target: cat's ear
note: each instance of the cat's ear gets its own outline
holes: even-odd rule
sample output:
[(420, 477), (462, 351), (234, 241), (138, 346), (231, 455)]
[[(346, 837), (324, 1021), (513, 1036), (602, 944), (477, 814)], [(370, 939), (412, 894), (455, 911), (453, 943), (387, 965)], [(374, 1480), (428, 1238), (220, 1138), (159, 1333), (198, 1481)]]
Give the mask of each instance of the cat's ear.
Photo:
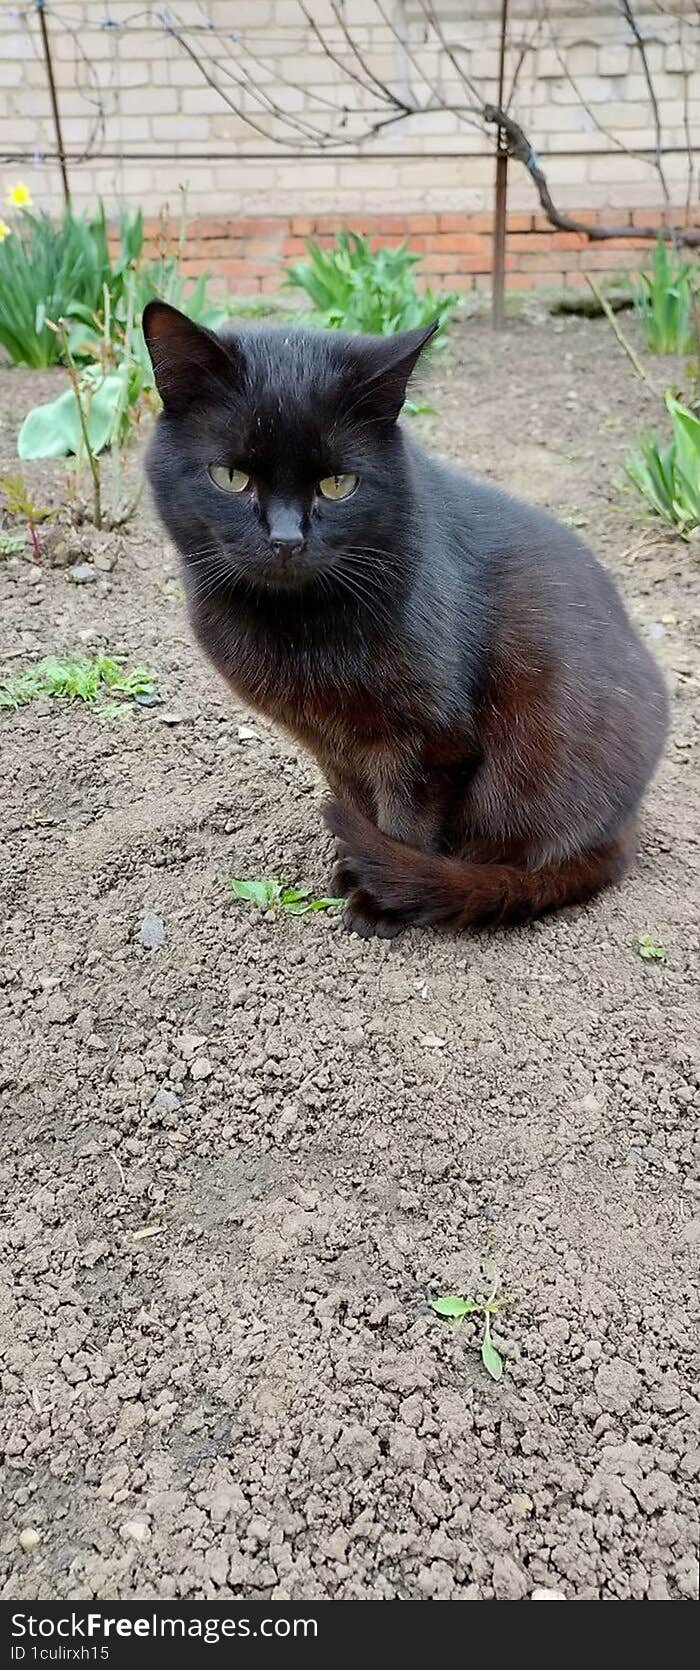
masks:
[(358, 339), (356, 346), (360, 363), (361, 379), (354, 410), (389, 422), (397, 419), (406, 397), (407, 384), (421, 352), (440, 326), (437, 318), (425, 326), (392, 335)]
[(240, 363), (240, 356), (234, 342), (225, 344), (211, 332), (193, 323), (188, 317), (168, 303), (155, 299), (148, 303), (143, 314), (142, 329), (152, 364), (157, 388), (166, 412), (183, 413), (202, 392), (202, 386), (207, 380), (229, 388)]

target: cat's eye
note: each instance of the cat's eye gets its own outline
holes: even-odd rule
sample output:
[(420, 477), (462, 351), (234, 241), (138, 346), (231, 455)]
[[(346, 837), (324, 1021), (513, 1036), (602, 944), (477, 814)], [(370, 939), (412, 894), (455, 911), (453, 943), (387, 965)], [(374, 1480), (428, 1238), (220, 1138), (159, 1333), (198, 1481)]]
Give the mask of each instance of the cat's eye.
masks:
[(345, 473), (326, 477), (319, 481), (318, 486), (319, 493), (325, 498), (331, 500), (340, 500), (348, 498), (355, 490), (359, 481), (358, 475), (353, 473)]
[(249, 486), (250, 478), (245, 471), (232, 469), (224, 465), (210, 464), (208, 471), (211, 480), (220, 489), (231, 494), (240, 494)]

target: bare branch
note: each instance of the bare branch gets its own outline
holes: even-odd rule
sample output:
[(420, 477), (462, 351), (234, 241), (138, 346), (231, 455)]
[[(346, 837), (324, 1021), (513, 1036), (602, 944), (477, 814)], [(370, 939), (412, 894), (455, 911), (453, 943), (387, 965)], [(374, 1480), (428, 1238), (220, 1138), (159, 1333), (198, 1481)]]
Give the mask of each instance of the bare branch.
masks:
[(618, 5), (633, 35), (640, 58), (647, 87), (654, 120), (656, 143), (656, 168), (666, 208), (670, 208), (670, 196), (664, 170), (662, 157), (663, 151), (663, 133), (659, 106), (649, 64), (645, 41), (632, 8), (631, 0), (618, 0)]
[(483, 118), (488, 124), (499, 126), (505, 133), (509, 155), (525, 166), (533, 181), (543, 210), (550, 223), (558, 229), (582, 233), (592, 242), (610, 239), (655, 239), (660, 236), (666, 241), (677, 242), (690, 247), (700, 247), (700, 228), (688, 227), (678, 229), (643, 227), (627, 225), (589, 225), (559, 211), (553, 201), (540, 159), (521, 127), (507, 112), (491, 103), (483, 106)]

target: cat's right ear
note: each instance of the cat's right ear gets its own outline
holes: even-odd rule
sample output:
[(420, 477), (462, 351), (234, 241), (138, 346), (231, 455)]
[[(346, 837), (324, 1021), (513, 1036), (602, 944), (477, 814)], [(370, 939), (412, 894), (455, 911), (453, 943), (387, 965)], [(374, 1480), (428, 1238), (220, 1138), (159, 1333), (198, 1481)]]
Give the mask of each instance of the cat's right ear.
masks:
[(212, 381), (224, 389), (229, 387), (237, 369), (238, 358), (235, 343), (225, 344), (210, 331), (196, 325), (184, 314), (169, 304), (156, 299), (148, 303), (143, 313), (142, 329), (152, 364), (156, 385), (166, 412), (183, 413), (201, 393), (203, 382)]

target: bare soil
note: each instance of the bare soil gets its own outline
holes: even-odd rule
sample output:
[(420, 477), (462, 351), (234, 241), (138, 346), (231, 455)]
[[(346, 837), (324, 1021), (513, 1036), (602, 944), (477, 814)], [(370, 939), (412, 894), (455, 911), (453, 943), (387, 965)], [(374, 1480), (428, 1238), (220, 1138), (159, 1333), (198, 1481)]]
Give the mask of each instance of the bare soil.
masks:
[[(3, 1282), (0, 1300), (7, 1450), (1, 1591), (5, 1597), (527, 1598), (543, 1587), (573, 1599), (690, 1599), (697, 1595), (698, 1399), (692, 1388), (700, 1240), (698, 954), (700, 939), (700, 565), (697, 549), (646, 531), (617, 483), (626, 446), (655, 409), (601, 323), (514, 323), (499, 339), (480, 321), (465, 322), (426, 380), (439, 415), (417, 420), (435, 448), (572, 519), (613, 568), (641, 630), (651, 634), (673, 691), (673, 737), (644, 813), (639, 865), (620, 890), (534, 926), (458, 937), (414, 932), (391, 944), (348, 937), (333, 916), (271, 916), (236, 901), (226, 885), (231, 874), (326, 885), (331, 845), (319, 821), (320, 784), (310, 763), (263, 721), (240, 712), (192, 643), (172, 552), (151, 514), (89, 549), (115, 567), (78, 586), (63, 568), (1, 559), (2, 668), (16, 670), (48, 653), (106, 648), (155, 671), (163, 704), (118, 716), (46, 701), (0, 717), (4, 769), (2, 867), (7, 939), (2, 992)], [(486, 1376), (475, 1326), (441, 1322), (426, 1300), (447, 1290), (486, 1298), (495, 1286), (509, 1299), (493, 1326), (506, 1368), (500, 1385)], [(57, 377), (8, 370), (1, 375), (3, 467), (12, 468), (17, 421)], [(139, 939), (147, 911), (163, 920), (166, 944), (150, 951)], [(668, 951), (666, 964), (642, 961), (637, 938), (647, 932)], [(49, 497), (59, 470), (29, 471), (37, 492)]]

